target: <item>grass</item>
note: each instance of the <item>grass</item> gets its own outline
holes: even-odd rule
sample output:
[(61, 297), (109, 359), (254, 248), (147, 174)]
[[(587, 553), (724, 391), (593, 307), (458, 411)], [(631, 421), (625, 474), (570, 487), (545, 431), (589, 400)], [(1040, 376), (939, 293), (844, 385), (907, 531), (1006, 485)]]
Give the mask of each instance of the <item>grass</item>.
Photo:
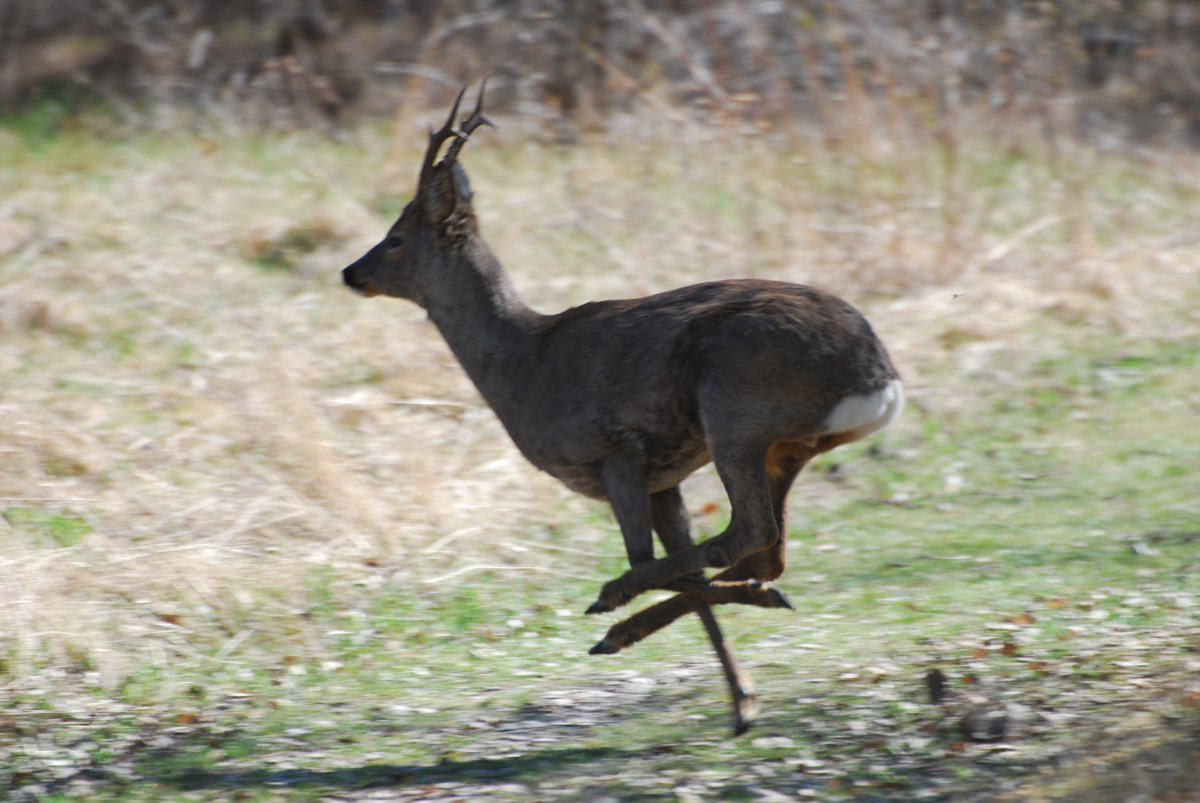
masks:
[[(824, 799), (1033, 798), (1095, 791), (1088, 760), (1171, 754), (1194, 726), (1200, 512), (1194, 477), (1200, 458), (1198, 191), (1186, 183), (1194, 155), (1013, 147), (964, 130), (953, 161), (933, 150), (696, 128), (652, 135), (641, 145), (598, 139), (567, 150), (539, 145), (518, 132), (473, 143), (465, 155), (485, 233), (531, 303), (547, 312), (597, 297), (631, 296), (707, 279), (750, 275), (815, 283), (862, 306), (906, 376), (911, 406), (892, 431), (820, 458), (793, 491), (787, 588), (799, 611), (721, 610), (727, 633), (758, 681), (764, 717), (748, 739), (728, 739), (724, 691), (698, 622), (689, 618), (613, 659), (584, 655), (613, 620), (581, 617), (602, 582), (625, 568), (620, 536), (605, 507), (576, 498), (524, 464), (416, 307), (355, 298), (338, 285), (337, 270), (374, 243), (410, 190), (419, 152), (393, 149), (394, 132), (365, 129), (344, 145), (306, 136), (225, 138), (178, 133), (111, 141), (76, 133), (36, 141), (0, 131), (0, 779), (12, 794), (51, 799), (353, 799), (383, 785), (401, 794), (488, 799), (758, 799), (762, 788)], [(939, 666), (959, 695), (1008, 700), (1020, 725), (1002, 748), (962, 738), (956, 704), (930, 705), (923, 679)], [(710, 468), (684, 489), (701, 536), (721, 531), (729, 509)]]
[(84, 519), (73, 516), (65, 516), (18, 506), (7, 508), (4, 515), (10, 529), (19, 529), (43, 538), (50, 546), (70, 547), (79, 542), (91, 529)]

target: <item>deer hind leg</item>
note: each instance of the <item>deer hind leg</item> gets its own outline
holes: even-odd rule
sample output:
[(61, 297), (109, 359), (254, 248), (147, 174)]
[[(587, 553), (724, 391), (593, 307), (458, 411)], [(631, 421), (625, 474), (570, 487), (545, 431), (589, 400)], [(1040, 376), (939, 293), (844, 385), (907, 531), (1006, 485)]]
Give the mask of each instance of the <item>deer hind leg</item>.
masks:
[(745, 556), (773, 546), (779, 537), (779, 529), (774, 515), (766, 464), (767, 448), (725, 448), (718, 442), (710, 446), (710, 452), (729, 497), (732, 509), (731, 522), (724, 532), (698, 545), (688, 547), (660, 559), (636, 565), (620, 577), (605, 584), (596, 602), (586, 612), (599, 613), (614, 610), (648, 589), (670, 587), (672, 582), (686, 575), (695, 575), (707, 568), (724, 568), (732, 566)]
[[(786, 503), (788, 491), (805, 464), (816, 454), (824, 450), (793, 442), (777, 442), (768, 450), (766, 464), (770, 485), (772, 509), (781, 536), (772, 547), (747, 555), (736, 564), (711, 579), (718, 589), (722, 582), (770, 581), (780, 576), (785, 566), (786, 538)], [(692, 593), (684, 593), (653, 605), (614, 625), (597, 647), (604, 644), (607, 652), (616, 652), (641, 640), (669, 625), (677, 619), (699, 609), (699, 605), (704, 603), (715, 604), (712, 597), (704, 598)], [(736, 584), (727, 588), (738, 588)]]
[(765, 462), (771, 500), (772, 514), (780, 536), (771, 547), (748, 555), (724, 573), (729, 576), (714, 578), (725, 580), (748, 580), (773, 581), (783, 574), (786, 564), (787, 514), (787, 496), (797, 476), (812, 457), (825, 450), (802, 442), (790, 441), (777, 441), (768, 450)]

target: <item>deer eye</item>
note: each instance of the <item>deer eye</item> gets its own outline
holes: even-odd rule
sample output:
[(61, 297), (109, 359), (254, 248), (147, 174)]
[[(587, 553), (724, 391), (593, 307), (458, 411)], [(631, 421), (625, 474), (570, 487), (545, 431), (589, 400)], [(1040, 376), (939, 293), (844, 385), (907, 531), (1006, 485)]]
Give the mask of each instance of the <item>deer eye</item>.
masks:
[(390, 250), (396, 249), (402, 245), (402, 238), (395, 236), (390, 236), (386, 238), (385, 243), (386, 248)]

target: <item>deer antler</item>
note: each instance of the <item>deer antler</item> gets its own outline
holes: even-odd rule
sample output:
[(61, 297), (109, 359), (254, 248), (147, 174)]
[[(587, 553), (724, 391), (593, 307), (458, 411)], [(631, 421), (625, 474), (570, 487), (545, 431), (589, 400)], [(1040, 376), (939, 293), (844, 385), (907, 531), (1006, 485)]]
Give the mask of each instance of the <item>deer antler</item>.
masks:
[(465, 84), (460, 90), (456, 98), (447, 120), (443, 127), (435, 132), (431, 126), (429, 136), (429, 145), (420, 171), (418, 185), (418, 194), (425, 183), (437, 159), (438, 152), (444, 142), (454, 136), (461, 137), (465, 135), (454, 127), (454, 120), (467, 87)]
[(458, 138), (451, 144), (443, 161), (448, 166), (453, 164), (459, 152), (470, 136), (480, 125), (486, 125), (498, 131), (494, 123), (482, 112), (487, 82), (490, 77), (490, 72), (484, 78), (481, 84), (475, 107), (470, 116), (461, 121), (459, 130), (453, 132)]

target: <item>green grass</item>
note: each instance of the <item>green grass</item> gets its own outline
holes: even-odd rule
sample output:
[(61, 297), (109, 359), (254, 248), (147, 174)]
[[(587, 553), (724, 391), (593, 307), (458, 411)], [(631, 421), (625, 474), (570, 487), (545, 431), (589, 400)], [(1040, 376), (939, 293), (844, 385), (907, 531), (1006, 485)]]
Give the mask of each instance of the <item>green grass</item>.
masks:
[[(82, 518), (18, 506), (13, 506), (3, 511), (3, 518), (11, 527), (34, 534), (48, 546), (55, 547), (72, 547), (91, 531), (91, 526)], [(71, 467), (63, 467), (63, 471), (73, 473)]]

